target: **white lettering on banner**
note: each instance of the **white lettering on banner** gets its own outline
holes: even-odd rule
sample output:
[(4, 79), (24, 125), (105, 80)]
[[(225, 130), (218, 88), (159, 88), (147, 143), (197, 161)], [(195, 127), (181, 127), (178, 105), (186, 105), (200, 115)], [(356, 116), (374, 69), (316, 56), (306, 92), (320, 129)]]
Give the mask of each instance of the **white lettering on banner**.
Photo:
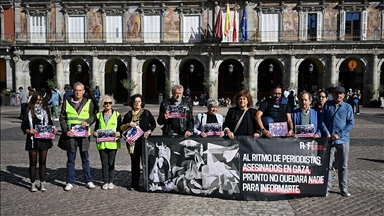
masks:
[(300, 190), (299, 185), (287, 185), (269, 184), (260, 184), (260, 192), (263, 193), (269, 193), (288, 194), (300, 194)]
[(313, 142), (300, 142), (300, 149), (311, 149), (311, 143)]
[(252, 154), (252, 161), (265, 162), (272, 162), (272, 155), (270, 154)]
[(284, 183), (295, 183), (299, 184), (303, 183), (307, 183), (307, 177), (309, 176), (303, 175), (279, 175), (279, 182)]
[(282, 162), (285, 163), (306, 163), (319, 165), (318, 164), (322, 165), (321, 164), (321, 157), (319, 156), (312, 156), (294, 155), (282, 155)]
[(251, 173), (243, 173), (243, 181), (263, 181), (267, 182), (268, 180), (268, 174)]
[(243, 191), (259, 191), (259, 186), (258, 184), (250, 183), (243, 183), (242, 188)]
[(308, 184), (324, 184), (324, 176), (309, 176), (309, 179)]
[(309, 166), (303, 165), (284, 165), (283, 169), (283, 173), (298, 174), (311, 174), (311, 170), (310, 170)]
[(243, 157), (243, 161), (250, 161), (249, 156), (249, 154), (244, 154)]

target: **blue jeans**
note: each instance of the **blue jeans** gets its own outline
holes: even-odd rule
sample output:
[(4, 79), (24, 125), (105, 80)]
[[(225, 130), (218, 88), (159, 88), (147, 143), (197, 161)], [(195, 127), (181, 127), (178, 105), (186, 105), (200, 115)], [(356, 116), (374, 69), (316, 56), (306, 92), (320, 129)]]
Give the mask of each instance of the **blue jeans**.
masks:
[[(82, 147), (82, 139), (80, 138), (72, 138), (75, 139), (75, 151), (73, 152), (67, 151), (67, 183), (71, 183), (72, 185), (76, 181), (75, 176), (75, 165), (77, 149)], [(90, 169), (89, 156), (88, 151), (85, 151), (81, 152), (80, 150), (80, 157), (81, 155), (83, 173), (85, 181), (85, 183), (92, 182), (93, 180), (90, 173)]]
[(332, 169), (334, 158), (335, 162), (334, 167), (337, 169), (338, 173), (338, 177), (339, 187), (340, 191), (344, 192), (348, 192), (348, 184), (347, 180), (348, 176), (348, 169), (349, 149), (349, 142), (345, 142), (347, 143), (332, 145), (330, 155), (329, 172), (327, 189), (327, 193), (329, 191), (331, 187), (332, 177)]

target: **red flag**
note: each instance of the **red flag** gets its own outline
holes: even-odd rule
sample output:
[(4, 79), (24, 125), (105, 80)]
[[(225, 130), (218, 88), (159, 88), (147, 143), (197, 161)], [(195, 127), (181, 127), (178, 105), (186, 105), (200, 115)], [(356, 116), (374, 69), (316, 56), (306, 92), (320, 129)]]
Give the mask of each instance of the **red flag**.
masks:
[(218, 38), (222, 39), (223, 30), (222, 29), (222, 11), (221, 7), (220, 7), (218, 15), (216, 20), (215, 29), (215, 33)]
[(233, 41), (234, 43), (237, 39), (237, 31), (236, 16), (237, 15), (236, 8), (236, 4), (234, 7), (234, 15), (233, 30)]

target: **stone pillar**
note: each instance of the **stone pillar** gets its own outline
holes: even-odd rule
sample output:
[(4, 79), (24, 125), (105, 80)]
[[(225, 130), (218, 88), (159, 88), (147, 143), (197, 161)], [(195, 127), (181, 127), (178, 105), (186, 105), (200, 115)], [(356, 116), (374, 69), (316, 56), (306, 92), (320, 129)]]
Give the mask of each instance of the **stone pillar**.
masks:
[[(90, 71), (89, 70), (90, 76), (90, 84), (91, 86), (93, 81), (93, 86), (91, 87), (95, 87), (96, 85), (100, 85), (99, 74), (99, 64), (100, 64), (99, 60), (97, 56), (92, 56), (92, 67)], [(104, 88), (100, 89), (100, 90), (101, 95), (102, 93), (101, 91), (104, 91)]]
[[(291, 55), (290, 58), (290, 69), (289, 74), (288, 83), (290, 86), (292, 82), (293, 83), (296, 85), (294, 90), (296, 91), (297, 94), (298, 88), (297, 90), (298, 86), (298, 68), (296, 68), (296, 64), (297, 60), (295, 56), (293, 55)], [(283, 89), (284, 91), (284, 86)]]
[(337, 59), (335, 55), (332, 55), (331, 57), (330, 74), (328, 82), (329, 82), (328, 86), (326, 87), (331, 87), (332, 85), (338, 81), (338, 77), (337, 76), (339, 72), (336, 68)]
[(169, 59), (169, 78), (171, 82), (171, 83), (178, 84), (180, 83), (179, 80), (178, 74), (179, 75), (178, 71), (176, 71), (176, 63), (177, 63), (174, 56), (170, 56)]
[(14, 86), (13, 79), (13, 72), (11, 64), (12, 63), (11, 60), (10, 56), (6, 56), (5, 58), (6, 66), (6, 82), (7, 88), (11, 89), (16, 92), (17, 91), (19, 86)]
[[(70, 81), (70, 64), (71, 60), (69, 59), (62, 59), (61, 62), (63, 66), (62, 67), (63, 73), (63, 77), (62, 79), (64, 83), (71, 84)], [(73, 88), (73, 86), (70, 87)]]
[(19, 55), (14, 55), (13, 58), (14, 63), (15, 79), (15, 84), (16, 88), (19, 88), (21, 85), (25, 90), (27, 86), (24, 81), (24, 75), (22, 69), (22, 67), (23, 61), (21, 60)]
[[(63, 63), (62, 59), (60, 55), (57, 55), (54, 60), (55, 60), (56, 64), (56, 75), (58, 83), (61, 89), (65, 87), (66, 81), (64, 77), (63, 67)], [(60, 91), (62, 94), (66, 92), (63, 91)]]
[(254, 99), (254, 102), (257, 102), (258, 98), (257, 99), (258, 85), (258, 74), (256, 70), (255, 72), (255, 67), (256, 61), (254, 57), (255, 56), (249, 56), (249, 81), (250, 93)]
[(372, 79), (371, 78), (368, 80), (372, 80), (373, 88), (375, 89), (375, 94), (373, 96), (374, 99), (378, 99), (379, 95), (379, 93), (377, 91), (378, 88), (380, 83), (380, 75), (378, 65), (378, 55), (374, 54), (376, 55), (373, 55), (372, 69), (372, 73), (371, 75)]
[(136, 94), (138, 93), (143, 94), (142, 89), (142, 73), (138, 71), (137, 70), (138, 62), (136, 56), (131, 56), (131, 63), (130, 76), (130, 80), (134, 81), (137, 85), (138, 86), (134, 89), (133, 90), (131, 94)]
[(215, 84), (210, 90), (209, 95), (210, 98), (218, 98), (218, 73), (215, 73), (214, 62), (214, 60), (212, 56), (209, 56), (208, 72), (208, 76), (207, 78), (216, 83)]

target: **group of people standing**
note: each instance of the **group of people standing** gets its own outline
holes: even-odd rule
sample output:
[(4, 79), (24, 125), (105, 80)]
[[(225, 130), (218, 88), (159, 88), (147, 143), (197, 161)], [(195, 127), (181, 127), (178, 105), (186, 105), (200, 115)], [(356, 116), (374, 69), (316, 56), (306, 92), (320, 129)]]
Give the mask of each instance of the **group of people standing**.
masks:
[[(172, 97), (160, 104), (157, 121), (164, 135), (189, 137), (195, 135), (207, 138), (206, 124), (218, 124), (222, 126), (217, 136), (233, 139), (237, 136), (251, 136), (255, 139), (260, 137), (271, 138), (272, 134), (269, 129), (269, 123), (286, 122), (289, 127), (285, 137), (296, 137), (294, 130), (295, 125), (313, 124), (315, 128), (314, 138), (327, 137), (332, 144), (330, 170), (335, 156), (338, 163), (334, 165), (339, 173), (339, 184), (342, 195), (350, 196), (347, 187), (347, 166), (349, 151), (349, 133), (354, 125), (354, 119), (352, 107), (343, 101), (345, 94), (345, 89), (340, 86), (334, 88), (332, 94), (334, 100), (328, 100), (325, 92), (318, 92), (318, 103), (312, 108), (313, 98), (309, 92), (301, 92), (298, 97), (299, 103), (299, 108), (293, 109), (287, 98), (283, 96), (282, 87), (278, 85), (272, 85), (270, 92), (270, 97), (262, 102), (257, 110), (252, 108), (253, 102), (252, 97), (248, 91), (243, 90), (237, 93), (234, 98), (235, 106), (229, 108), (225, 117), (218, 113), (220, 103), (214, 99), (207, 99), (207, 111), (199, 113), (193, 118), (193, 103), (184, 94), (184, 89), (182, 85), (173, 85), (172, 90)], [(126, 113), (123, 118), (119, 112), (113, 109), (115, 102), (112, 96), (106, 95), (100, 98), (100, 106), (104, 110), (95, 112), (93, 102), (84, 96), (84, 85), (78, 82), (73, 85), (73, 95), (64, 96), (60, 117), (60, 122), (62, 133), (59, 140), (59, 147), (67, 152), (67, 181), (64, 189), (68, 191), (72, 189), (75, 181), (75, 165), (76, 153), (79, 148), (81, 158), (85, 183), (88, 188), (95, 188), (91, 174), (88, 151), (90, 147), (90, 135), (98, 137), (98, 130), (109, 129), (116, 131), (115, 136), (115, 141), (105, 142), (96, 142), (96, 146), (99, 151), (102, 167), (103, 189), (114, 189), (115, 158), (117, 151), (121, 146), (121, 134), (129, 128), (140, 127), (143, 132), (142, 136), (134, 142), (126, 146), (131, 157), (132, 173), (131, 189), (138, 189), (140, 176), (140, 161), (142, 154), (142, 139), (149, 137), (156, 127), (156, 122), (151, 112), (145, 108), (145, 100), (142, 95), (136, 94), (131, 97), (129, 105), (132, 109)], [(39, 124), (52, 124), (49, 113), (45, 111), (45, 106), (40, 104), (41, 94), (36, 92), (32, 97), (27, 109), (27, 118), (23, 118), (22, 129), (27, 135), (27, 142), (26, 149), (29, 153), (31, 162), (38, 152), (42, 155), (40, 167), (40, 179), (44, 183), (46, 153), (52, 146), (52, 140), (43, 140), (33, 139), (34, 125)], [(73, 123), (89, 129), (89, 136), (77, 138), (71, 130)], [(30, 162), (31, 191), (36, 191), (35, 180), (36, 159), (34, 163)], [(182, 118), (172, 118), (170, 106), (181, 106), (184, 113)], [(90, 132), (90, 126), (96, 121), (93, 133)], [(329, 178), (327, 193), (331, 186), (331, 178)], [(41, 186), (41, 191), (46, 187)]]

